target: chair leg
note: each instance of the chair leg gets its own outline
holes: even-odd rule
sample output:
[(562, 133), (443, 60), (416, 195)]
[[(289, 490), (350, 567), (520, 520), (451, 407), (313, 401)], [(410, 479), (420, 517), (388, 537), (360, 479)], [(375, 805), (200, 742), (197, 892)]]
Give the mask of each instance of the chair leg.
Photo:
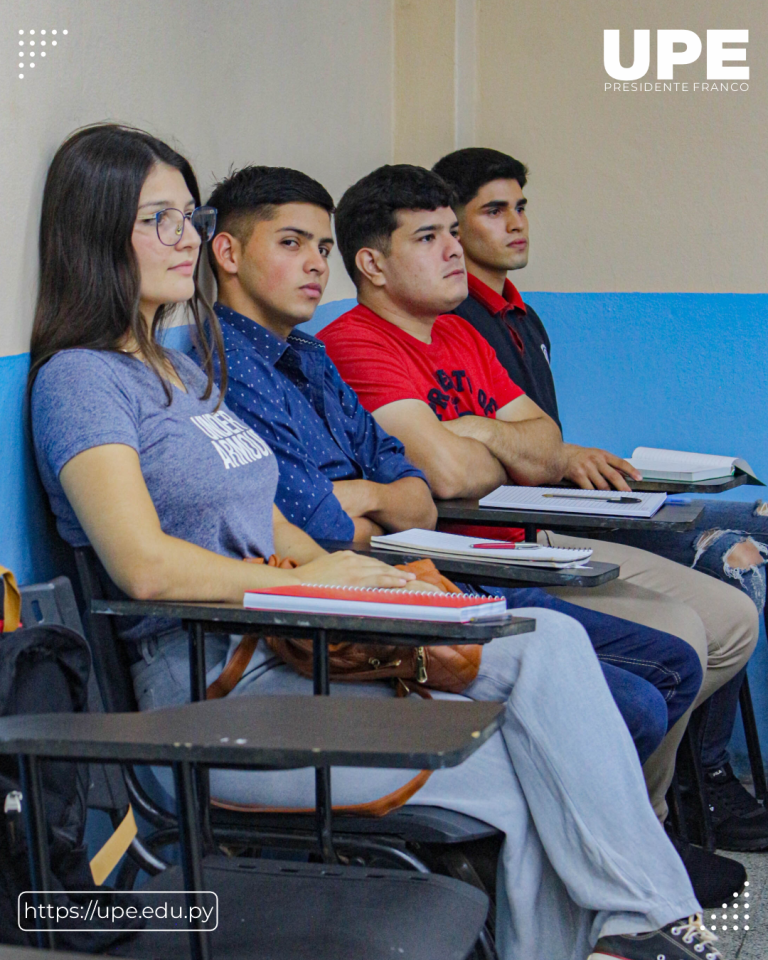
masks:
[(689, 841), (686, 821), (682, 803), (682, 799), (677, 771), (676, 769), (666, 797), (669, 811), (669, 816), (674, 832), (685, 842)]
[(688, 762), (692, 779), (692, 787), (695, 791), (699, 802), (702, 828), (702, 846), (709, 852), (713, 852), (716, 845), (710, 810), (707, 802), (703, 770), (699, 746), (698, 725), (694, 714), (692, 716), (681, 743), (681, 747)]
[(764, 801), (768, 792), (758, 731), (751, 696), (748, 678), (745, 674), (739, 693), (739, 697), (742, 719), (756, 798), (759, 800)]

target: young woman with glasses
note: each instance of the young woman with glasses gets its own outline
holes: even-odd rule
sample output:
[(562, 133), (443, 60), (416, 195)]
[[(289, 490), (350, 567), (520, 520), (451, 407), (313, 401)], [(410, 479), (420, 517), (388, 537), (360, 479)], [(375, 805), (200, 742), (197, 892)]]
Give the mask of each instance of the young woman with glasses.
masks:
[[(74, 547), (92, 545), (114, 581), (133, 598), (239, 602), (247, 589), (304, 582), (405, 588), (413, 576), (352, 552), (328, 554), (273, 507), (278, 466), (267, 444), (226, 409), (213, 377), (216, 356), (225, 382), (226, 370), (216, 319), (198, 290), (196, 276), (201, 243), (213, 232), (215, 210), (203, 207), (189, 162), (146, 132), (113, 125), (98, 125), (75, 132), (57, 151), (46, 179), (40, 233), (40, 288), (32, 338), (30, 384), (34, 442), (40, 470), (62, 537)], [(711, 938), (691, 916), (698, 910), (686, 873), (651, 809), (635, 748), (612, 699), (586, 633), (574, 620), (551, 611), (531, 610), (537, 621), (536, 633), (496, 639), (484, 648), (479, 676), (465, 693), (472, 698), (507, 701), (505, 726), (463, 765), (434, 773), (413, 801), (467, 812), (505, 832), (497, 897), (500, 956), (583, 959), (598, 936), (612, 935), (594, 954), (645, 960), (669, 942), (699, 944)], [(189, 700), (187, 639), (178, 622), (147, 619), (124, 631), (138, 702), (143, 710)], [(313, 771), (213, 771), (212, 794), (230, 801), (296, 807), (314, 803)], [(259, 644), (232, 695), (311, 694), (313, 686)], [(366, 802), (394, 791), (413, 776), (408, 771), (343, 769), (334, 774), (334, 800), (342, 805)], [(183, 304), (191, 311), (204, 359), (203, 371), (183, 354), (161, 347), (160, 334), (174, 307)], [(209, 684), (219, 675), (239, 640), (215, 635), (206, 643)], [(388, 684), (333, 684), (333, 695), (393, 696)], [(293, 571), (241, 562), (276, 552), (301, 564)], [(652, 931), (642, 940), (624, 935)]]

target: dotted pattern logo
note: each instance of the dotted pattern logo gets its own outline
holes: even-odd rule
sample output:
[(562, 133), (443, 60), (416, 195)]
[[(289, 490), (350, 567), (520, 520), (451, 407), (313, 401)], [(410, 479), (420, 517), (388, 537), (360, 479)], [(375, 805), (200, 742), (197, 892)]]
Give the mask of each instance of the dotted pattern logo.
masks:
[(730, 904), (724, 903), (719, 911), (711, 910), (704, 914), (704, 925), (714, 932), (731, 930), (736, 931), (742, 930), (746, 931), (750, 930), (750, 902), (749, 881), (746, 881), (744, 890), (742, 894), (734, 893)]
[(49, 54), (53, 54), (61, 39), (69, 34), (68, 29), (18, 29), (18, 80), (24, 80), (26, 76), (31, 76), (38, 64), (42, 66), (44, 60)]

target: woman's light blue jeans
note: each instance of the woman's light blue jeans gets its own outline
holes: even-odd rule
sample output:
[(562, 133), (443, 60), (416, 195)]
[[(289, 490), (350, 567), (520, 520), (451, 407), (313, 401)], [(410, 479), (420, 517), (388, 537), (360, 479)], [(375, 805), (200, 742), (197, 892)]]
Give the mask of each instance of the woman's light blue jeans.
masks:
[[(411, 802), (461, 811), (491, 824), (506, 835), (499, 862), (497, 897), (497, 939), (502, 960), (583, 960), (600, 934), (646, 932), (699, 910), (687, 874), (651, 808), (636, 750), (608, 689), (586, 631), (571, 618), (549, 610), (523, 608), (518, 614), (537, 618), (535, 633), (496, 639), (484, 647), (480, 672), (464, 696), (506, 703), (504, 727), (459, 767), (435, 771)], [(133, 669), (135, 690), (142, 710), (188, 700), (187, 636), (179, 630), (143, 644), (143, 658)], [(211, 771), (212, 794), (234, 801), (279, 806), (313, 806), (314, 776), (311, 768), (291, 771)], [(261, 643), (231, 696), (312, 694), (312, 683), (278, 661)], [(352, 768), (333, 768), (333, 798), (339, 805), (366, 802), (391, 792), (413, 776), (413, 771)], [(210, 637), (207, 645), (208, 683), (217, 677), (239, 638)], [(392, 697), (388, 684), (331, 684), (332, 696)], [(157, 771), (170, 791), (168, 770)]]

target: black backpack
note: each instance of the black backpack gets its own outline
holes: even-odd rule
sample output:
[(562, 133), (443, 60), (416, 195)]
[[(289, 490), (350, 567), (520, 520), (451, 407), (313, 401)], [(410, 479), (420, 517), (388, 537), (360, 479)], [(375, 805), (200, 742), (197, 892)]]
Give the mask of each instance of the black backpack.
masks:
[[(87, 710), (87, 686), (90, 669), (90, 653), (84, 638), (69, 628), (51, 625), (22, 628), (0, 636), (0, 716), (58, 712), (64, 714)], [(45, 761), (41, 765), (53, 890), (81, 891), (84, 904), (93, 893), (110, 888), (95, 886), (84, 839), (87, 805), (87, 765), (73, 762)], [(31, 889), (27, 842), (23, 817), (23, 799), (16, 757), (0, 756), (0, 943), (36, 946), (36, 933), (20, 931), (17, 921), (17, 900), (19, 892)], [(62, 932), (56, 934), (57, 947), (86, 952), (102, 952), (126, 933), (116, 933), (103, 921), (103, 930), (92, 932)], [(79, 894), (62, 894), (52, 896), (54, 905), (75, 904), (81, 899)], [(87, 926), (99, 926), (98, 919)]]

